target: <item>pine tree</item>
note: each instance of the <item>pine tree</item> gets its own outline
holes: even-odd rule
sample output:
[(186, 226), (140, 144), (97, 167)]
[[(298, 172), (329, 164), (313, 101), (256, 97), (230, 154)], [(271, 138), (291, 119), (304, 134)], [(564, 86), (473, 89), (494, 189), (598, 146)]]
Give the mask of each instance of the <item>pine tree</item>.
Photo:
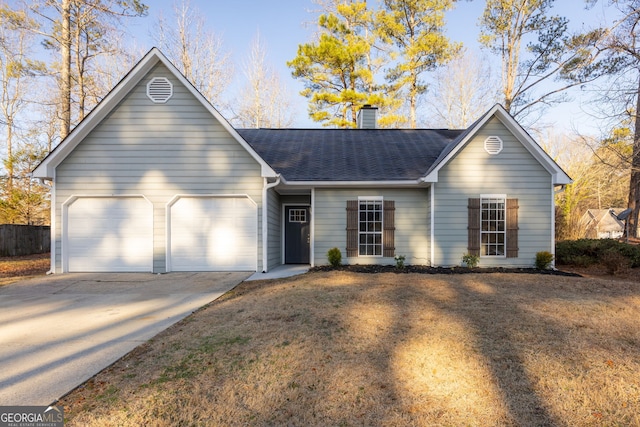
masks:
[(383, 0), (384, 9), (379, 12), (376, 17), (377, 26), (379, 33), (384, 40), (395, 45), (401, 58), (395, 66), (387, 72), (387, 79), (395, 92), (404, 93), (409, 104), (410, 128), (416, 128), (416, 114), (419, 97), (426, 92), (427, 87), (421, 78), (424, 73), (432, 70), (445, 63), (454, 56), (461, 46), (455, 43), (451, 43), (444, 33), (444, 13), (453, 8), (454, 0)]
[(356, 127), (357, 112), (363, 104), (374, 104), (379, 107), (389, 104), (390, 100), (375, 86), (374, 75), (379, 64), (372, 57), (372, 48), (375, 35), (371, 30), (373, 19), (373, 12), (367, 9), (366, 1), (335, 5), (335, 12), (321, 15), (318, 22), (321, 33), (317, 41), (299, 45), (296, 57), (286, 64), (292, 69), (292, 75), (305, 81), (305, 89), (300, 93), (309, 99), (309, 114), (312, 119), (327, 126), (346, 127)]

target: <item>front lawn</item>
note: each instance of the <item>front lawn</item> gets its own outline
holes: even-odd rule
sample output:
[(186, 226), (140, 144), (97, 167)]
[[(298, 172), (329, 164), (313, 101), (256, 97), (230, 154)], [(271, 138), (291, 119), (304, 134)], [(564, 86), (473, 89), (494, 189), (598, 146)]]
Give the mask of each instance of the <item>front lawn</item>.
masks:
[(640, 283), (631, 281), (510, 273), (450, 275), (393, 274), (362, 274), (341, 271), (315, 272), (289, 279), (245, 283), (137, 349), (61, 400), (68, 425), (159, 426), (190, 425), (384, 425), (393, 426), (472, 425), (497, 426), (572, 425), (640, 425)]

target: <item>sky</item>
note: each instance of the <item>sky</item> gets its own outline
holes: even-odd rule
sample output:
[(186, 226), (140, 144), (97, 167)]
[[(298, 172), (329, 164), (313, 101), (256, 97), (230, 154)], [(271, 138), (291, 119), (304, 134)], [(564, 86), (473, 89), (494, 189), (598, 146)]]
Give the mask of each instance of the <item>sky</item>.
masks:
[[(236, 77), (226, 96), (238, 91), (242, 83), (242, 65), (246, 60), (253, 40), (259, 32), (261, 40), (266, 46), (269, 61), (291, 93), (295, 110), (293, 127), (321, 127), (307, 116), (307, 99), (298, 94), (304, 87), (303, 82), (293, 78), (286, 63), (296, 56), (298, 45), (311, 41), (317, 29), (317, 19), (321, 8), (311, 0), (190, 0), (191, 7), (198, 10), (205, 20), (206, 27), (223, 39), (224, 50), (230, 52), (235, 66)], [(452, 41), (461, 42), (471, 51), (480, 52), (478, 22), (484, 6), (484, 0), (459, 0), (455, 9), (447, 14), (447, 34)], [(181, 0), (142, 0), (149, 8), (149, 16), (125, 21), (132, 39), (144, 53), (154, 46), (152, 33), (160, 13), (170, 22), (173, 2)], [(589, 127), (589, 121), (580, 111), (585, 95), (579, 91), (574, 91), (574, 101), (548, 111), (542, 119), (545, 123), (570, 131), (574, 127)], [(603, 9), (584, 10), (584, 0), (556, 0), (555, 13), (569, 17), (574, 29), (579, 29), (583, 24), (589, 27), (596, 26), (602, 18)], [(499, 59), (492, 56), (497, 76), (499, 72)], [(424, 111), (420, 115), (426, 116)]]
[[(252, 41), (258, 33), (262, 42), (266, 45), (269, 62), (277, 71), (281, 79), (290, 91), (297, 113), (294, 117), (293, 127), (321, 127), (321, 124), (312, 121), (307, 115), (307, 99), (298, 94), (304, 87), (303, 81), (294, 79), (285, 63), (296, 57), (298, 45), (312, 41), (314, 35), (317, 31), (317, 18), (320, 13), (320, 6), (311, 0), (279, 0), (275, 1), (253, 0), (235, 0), (231, 1), (209, 0), (190, 0), (191, 7), (198, 9), (203, 15), (209, 28), (223, 39), (225, 48), (231, 52), (238, 77), (234, 84), (241, 84), (241, 68), (247, 57)], [(484, 1), (475, 0), (471, 2), (463, 0), (455, 11), (451, 12), (448, 18), (449, 37), (456, 41), (462, 41), (466, 46), (478, 48), (477, 38), (478, 33), (476, 24), (482, 12)], [(153, 43), (150, 36), (158, 12), (170, 17), (174, 0), (150, 0), (145, 3), (149, 6), (149, 16), (144, 20), (146, 29), (138, 28), (135, 34), (140, 43), (151, 48)], [(455, 29), (465, 29), (460, 32)]]
[[(246, 59), (253, 39), (259, 34), (267, 49), (268, 59), (292, 94), (297, 112), (293, 127), (320, 127), (318, 123), (311, 121), (307, 114), (307, 99), (298, 94), (304, 87), (302, 81), (294, 79), (285, 63), (296, 56), (298, 45), (311, 41), (317, 29), (316, 23), (320, 7), (311, 0), (279, 0), (275, 1), (253, 0), (191, 0), (190, 5), (201, 12), (208, 28), (223, 39), (225, 49), (231, 52), (236, 71), (236, 80), (230, 91), (236, 90), (241, 83), (241, 68)], [(447, 34), (451, 40), (463, 43), (469, 50), (480, 52), (478, 23), (485, 2), (480, 0), (460, 0), (454, 10), (447, 14)], [(577, 127), (584, 128), (590, 126), (588, 117), (581, 113), (585, 95), (579, 91), (573, 91), (574, 101), (548, 111), (541, 119), (545, 124), (570, 131)], [(583, 0), (557, 0), (555, 9), (557, 14), (569, 17), (574, 29), (598, 25), (604, 10), (596, 8), (586, 12)], [(174, 0), (148, 0), (144, 3), (149, 6), (149, 17), (135, 21), (134, 36), (140, 45), (149, 48), (153, 46), (151, 34), (159, 12), (170, 18)], [(496, 56), (494, 63), (499, 73), (499, 62)]]

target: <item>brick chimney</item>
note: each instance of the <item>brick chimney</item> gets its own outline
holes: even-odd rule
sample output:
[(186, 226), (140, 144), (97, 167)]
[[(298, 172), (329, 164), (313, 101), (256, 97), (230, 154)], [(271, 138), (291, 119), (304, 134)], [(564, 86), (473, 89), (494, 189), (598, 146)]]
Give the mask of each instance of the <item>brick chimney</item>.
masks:
[(377, 125), (377, 107), (373, 107), (368, 104), (364, 104), (358, 112), (357, 119), (357, 125), (358, 129), (376, 129)]

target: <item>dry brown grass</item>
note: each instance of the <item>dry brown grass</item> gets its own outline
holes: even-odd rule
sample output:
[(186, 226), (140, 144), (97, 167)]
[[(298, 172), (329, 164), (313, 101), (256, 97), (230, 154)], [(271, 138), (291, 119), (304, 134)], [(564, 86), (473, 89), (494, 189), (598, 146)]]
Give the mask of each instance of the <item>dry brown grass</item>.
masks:
[(145, 344), (58, 403), (65, 405), (66, 425), (161, 426), (186, 425), (346, 425), (430, 426), (435, 425), (531, 426), (538, 425), (583, 426), (640, 425), (640, 286), (637, 282), (520, 274), (421, 275), (417, 274), (360, 274), (345, 272), (316, 272), (290, 279), (246, 283)]
[(50, 269), (50, 257), (49, 253), (12, 257), (0, 257), (0, 286), (12, 283), (23, 279), (45, 274)]

